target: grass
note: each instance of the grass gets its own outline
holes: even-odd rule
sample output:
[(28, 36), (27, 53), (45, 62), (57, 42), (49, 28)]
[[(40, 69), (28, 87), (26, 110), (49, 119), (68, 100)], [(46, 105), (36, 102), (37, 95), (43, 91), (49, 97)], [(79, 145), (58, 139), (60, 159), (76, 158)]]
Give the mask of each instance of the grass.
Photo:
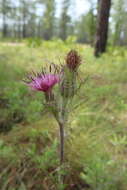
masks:
[[(93, 56), (93, 50), (90, 46), (71, 43), (64, 43), (59, 40), (47, 42), (42, 42), (41, 45), (34, 47), (25, 42), (20, 45), (14, 45), (10, 43), (1, 43), (0, 48), (0, 112), (1, 116), (0, 121), (0, 164), (1, 162), (0, 171), (0, 189), (19, 190), (19, 189), (50, 190), (59, 190), (63, 189), (68, 190), (81, 189), (100, 190), (126, 190), (127, 182), (126, 183), (127, 175), (126, 161), (127, 153), (126, 149), (127, 141), (126, 129), (127, 123), (127, 87), (126, 83), (127, 79), (127, 52), (126, 48), (109, 48), (108, 52), (98, 59)], [(88, 78), (88, 80), (75, 98), (74, 105), (72, 105), (72, 111), (70, 114), (68, 130), (70, 135), (66, 142), (66, 167), (61, 171), (65, 177), (65, 185), (59, 185), (58, 175), (59, 165), (57, 148), (58, 146), (58, 128), (57, 124), (53, 118), (49, 113), (45, 113), (45, 109), (42, 103), (44, 98), (42, 93), (31, 92), (22, 82), (26, 72), (32, 69), (39, 70), (44, 63), (51, 62), (58, 63), (63, 61), (66, 54), (72, 48), (78, 50), (83, 59), (83, 63), (80, 68), (80, 78)]]

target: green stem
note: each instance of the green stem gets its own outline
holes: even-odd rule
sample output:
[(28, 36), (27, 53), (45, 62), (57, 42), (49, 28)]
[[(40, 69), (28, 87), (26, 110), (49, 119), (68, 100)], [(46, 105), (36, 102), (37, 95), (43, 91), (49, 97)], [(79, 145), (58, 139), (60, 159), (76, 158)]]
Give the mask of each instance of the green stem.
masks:
[(62, 165), (64, 161), (64, 125), (60, 123), (59, 122), (60, 136), (60, 165)]

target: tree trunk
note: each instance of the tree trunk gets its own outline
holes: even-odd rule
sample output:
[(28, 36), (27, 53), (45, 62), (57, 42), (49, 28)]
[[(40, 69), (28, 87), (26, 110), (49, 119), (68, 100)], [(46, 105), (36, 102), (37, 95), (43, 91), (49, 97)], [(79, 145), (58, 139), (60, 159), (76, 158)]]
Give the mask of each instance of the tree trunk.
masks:
[(19, 40), (22, 36), (22, 32), (21, 28), (22, 30), (21, 21), (19, 17), (18, 21), (17, 32), (17, 36)]
[(5, 37), (7, 36), (7, 28), (6, 19), (6, 15), (3, 15), (3, 23), (2, 36)]
[(22, 16), (22, 24), (23, 22), (22, 27), (22, 37), (24, 38), (28, 37), (27, 36), (26, 32), (27, 34), (26, 20), (27, 16), (25, 15), (27, 15), (27, 11), (26, 7), (27, 5), (24, 0), (23, 0), (22, 4), (23, 3), (22, 7), (23, 5)]
[(6, 16), (7, 10), (5, 9), (7, 9), (6, 5), (6, 1), (4, 0), (2, 2), (2, 13), (3, 17), (2, 20), (3, 24), (2, 29), (2, 36), (5, 37), (7, 36), (7, 29)]
[(26, 28), (25, 19), (25, 15), (23, 18), (23, 23), (22, 36), (24, 38), (26, 38)]
[(100, 54), (105, 52), (106, 51), (106, 47), (108, 35), (108, 30), (109, 16), (111, 4), (111, 0), (101, 0), (97, 1), (99, 2), (98, 12), (97, 29), (95, 43), (95, 51), (94, 53), (97, 58)]

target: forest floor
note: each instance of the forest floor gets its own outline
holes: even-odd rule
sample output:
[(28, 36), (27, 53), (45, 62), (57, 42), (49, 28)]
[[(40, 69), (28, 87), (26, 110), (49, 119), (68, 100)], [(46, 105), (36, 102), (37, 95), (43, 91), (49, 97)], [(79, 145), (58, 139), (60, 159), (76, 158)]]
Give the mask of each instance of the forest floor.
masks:
[[(127, 114), (127, 49), (118, 47), (114, 48), (108, 48), (108, 52), (97, 59), (93, 55), (93, 49), (88, 45), (73, 44), (73, 42), (65, 43), (59, 40), (55, 41), (43, 42), (40, 46), (38, 42), (10, 43), (1, 43), (0, 47), (0, 133), (0, 190), (92, 190), (127, 190)], [(72, 106), (72, 111), (69, 118), (69, 128), (68, 126), (69, 137), (66, 141), (65, 146), (65, 166), (59, 171), (58, 143), (58, 126), (52, 115), (46, 112), (43, 104), (42, 104), (44, 97), (42, 93), (36, 93), (28, 89), (22, 81), (28, 71), (33, 70), (39, 71), (44, 64), (51, 62), (59, 64), (64, 62), (66, 54), (71, 49), (76, 49), (82, 57), (82, 64), (79, 70), (79, 74), (82, 79), (88, 78), (86, 82), (82, 87), (77, 97), (75, 97)], [(60, 184), (59, 179), (59, 172), (63, 173), (64, 179), (64, 184)]]

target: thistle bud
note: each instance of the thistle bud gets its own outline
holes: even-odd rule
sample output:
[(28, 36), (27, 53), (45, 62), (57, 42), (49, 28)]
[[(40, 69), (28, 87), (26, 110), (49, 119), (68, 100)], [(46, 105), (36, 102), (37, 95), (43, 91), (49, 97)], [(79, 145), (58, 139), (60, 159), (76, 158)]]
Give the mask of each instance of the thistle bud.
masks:
[(72, 71), (76, 71), (79, 66), (81, 63), (81, 59), (77, 52), (78, 51), (72, 50), (67, 54), (66, 61), (67, 67)]

